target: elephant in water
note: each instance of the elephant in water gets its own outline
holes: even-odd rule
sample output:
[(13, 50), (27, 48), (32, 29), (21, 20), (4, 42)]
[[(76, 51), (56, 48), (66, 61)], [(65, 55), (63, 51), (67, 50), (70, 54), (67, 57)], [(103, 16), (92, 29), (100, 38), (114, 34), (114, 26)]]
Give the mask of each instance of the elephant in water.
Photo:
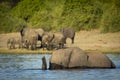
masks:
[(50, 59), (49, 64), (50, 64), (49, 67), (50, 70), (59, 69), (83, 69), (94, 68), (92, 69), (97, 68), (104, 68), (102, 69), (110, 68), (114, 68), (116, 67), (114, 63), (104, 54), (101, 54), (103, 53), (96, 51), (98, 52), (93, 52), (95, 51), (88, 53), (84, 52), (83, 50), (78, 47), (70, 47), (72, 48), (61, 49), (53, 51), (52, 55)]
[(61, 32), (65, 38), (65, 42), (66, 44), (66, 39), (69, 38), (72, 40), (72, 45), (74, 43), (75, 31), (73, 28), (63, 28), (62, 27)]

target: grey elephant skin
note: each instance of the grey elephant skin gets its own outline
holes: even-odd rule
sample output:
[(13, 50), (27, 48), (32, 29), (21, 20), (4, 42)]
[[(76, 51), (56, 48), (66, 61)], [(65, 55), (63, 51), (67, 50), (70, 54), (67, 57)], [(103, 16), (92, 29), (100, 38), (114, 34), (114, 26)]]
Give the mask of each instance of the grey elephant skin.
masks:
[[(74, 43), (75, 31), (73, 28), (63, 28), (61, 29), (61, 32), (65, 38), (65, 41), (66, 41), (67, 38), (70, 38), (72, 40), (72, 43)], [(66, 42), (65, 42), (66, 43)]]
[(7, 41), (7, 48), (11, 49), (15, 49), (15, 46), (16, 42), (15, 38), (9, 38)]
[(35, 50), (36, 49), (37, 41), (42, 41), (42, 37), (44, 33), (44, 30), (42, 29), (37, 29), (27, 28), (23, 28), (23, 30), (22, 28), (20, 32), (21, 36), (21, 37), (24, 43), (25, 43), (25, 47), (29, 49), (29, 47), (33, 50)]
[(47, 49), (51, 49), (58, 48), (59, 49), (64, 47), (65, 39), (65, 37), (60, 33), (56, 33), (48, 32), (50, 33), (46, 33), (43, 37), (42, 39), (42, 43)]
[(50, 60), (49, 64), (50, 62), (49, 68), (50, 70), (59, 69), (81, 69), (85, 68), (83, 69), (88, 68), (115, 68), (115, 65), (114, 64), (106, 55), (99, 52), (96, 53), (96, 52), (89, 53), (87, 54), (81, 49), (77, 47), (72, 48), (62, 49), (54, 51), (50, 59)]

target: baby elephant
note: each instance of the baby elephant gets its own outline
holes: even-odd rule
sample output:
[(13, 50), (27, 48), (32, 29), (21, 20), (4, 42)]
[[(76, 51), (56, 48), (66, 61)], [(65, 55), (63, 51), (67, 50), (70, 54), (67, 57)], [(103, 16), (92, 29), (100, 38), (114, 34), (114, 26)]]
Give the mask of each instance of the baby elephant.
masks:
[(15, 38), (9, 38), (7, 42), (7, 47), (10, 49), (15, 49), (15, 46), (16, 42)]

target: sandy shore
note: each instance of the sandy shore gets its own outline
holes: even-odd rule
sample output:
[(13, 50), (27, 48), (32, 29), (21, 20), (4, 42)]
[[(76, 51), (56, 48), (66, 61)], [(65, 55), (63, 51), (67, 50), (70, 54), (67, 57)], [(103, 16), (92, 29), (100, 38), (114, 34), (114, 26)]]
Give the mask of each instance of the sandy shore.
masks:
[[(101, 33), (97, 30), (92, 30), (94, 31), (81, 31), (76, 33), (74, 44), (71, 44), (71, 40), (69, 39), (67, 39), (67, 44), (64, 45), (67, 47), (79, 47), (85, 51), (91, 51), (95, 50), (95, 51), (97, 50), (103, 52), (116, 53), (120, 53), (120, 32), (112, 33)], [(7, 43), (8, 38), (13, 37), (15, 37), (17, 40), (20, 36), (20, 34), (18, 33), (9, 33), (5, 34), (0, 34), (0, 52), (3, 53), (52, 53), (52, 51), (45, 51), (47, 50), (43, 51), (42, 49), (39, 49), (35, 51), (18, 49), (12, 50), (7, 49), (6, 43)]]

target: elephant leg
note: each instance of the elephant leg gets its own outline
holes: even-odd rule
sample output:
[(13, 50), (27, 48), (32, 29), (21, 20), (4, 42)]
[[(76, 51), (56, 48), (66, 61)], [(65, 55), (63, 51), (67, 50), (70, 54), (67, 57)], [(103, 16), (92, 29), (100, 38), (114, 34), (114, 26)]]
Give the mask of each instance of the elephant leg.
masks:
[(34, 43), (33, 46), (33, 50), (36, 50), (36, 47)]
[(72, 44), (74, 44), (74, 36), (72, 39)]
[(10, 48), (8, 49), (12, 49), (12, 44), (10, 44)]
[(66, 39), (68, 38), (65, 38), (64, 41), (65, 45), (66, 43)]
[(31, 44), (31, 50), (35, 50), (36, 48), (35, 44)]
[(13, 49), (15, 49), (16, 42), (14, 40), (13, 45)]
[(11, 43), (11, 49), (15, 48), (14, 47), (13, 43)]
[(15, 49), (15, 44), (13, 44), (13, 49)]

